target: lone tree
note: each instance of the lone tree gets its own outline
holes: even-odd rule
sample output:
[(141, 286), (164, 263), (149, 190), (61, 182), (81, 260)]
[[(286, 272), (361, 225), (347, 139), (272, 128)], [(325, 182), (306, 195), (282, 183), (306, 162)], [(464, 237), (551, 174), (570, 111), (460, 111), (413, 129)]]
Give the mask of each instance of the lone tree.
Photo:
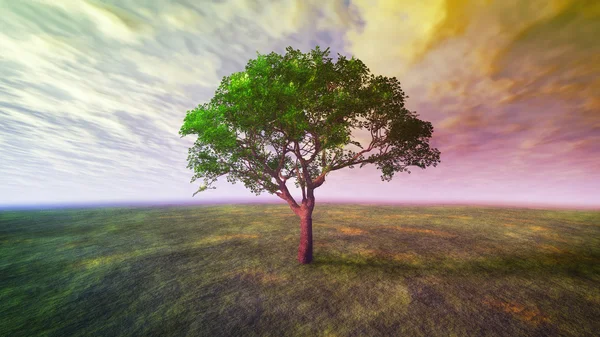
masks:
[[(188, 167), (195, 172), (191, 182), (203, 177), (205, 183), (194, 195), (209, 188), (221, 175), (227, 175), (227, 181), (235, 184), (237, 179), (258, 196), (265, 191), (276, 195), (287, 202), (292, 210), (300, 219), (301, 235), (297, 260), (303, 265), (313, 261), (312, 215), (315, 205), (315, 189), (322, 185), (330, 172), (357, 165), (376, 164), (382, 173), (381, 180), (390, 181), (395, 172), (409, 171), (407, 166), (417, 166), (423, 169), (430, 165), (438, 166), (440, 153), (437, 149), (429, 147), (428, 141), (433, 131), (432, 124), (415, 118), (419, 115), (407, 110), (404, 105), (406, 97), (397, 79), (372, 75), (364, 63), (353, 57), (349, 60), (340, 54), (335, 64), (329, 57), (329, 48), (322, 52), (318, 47), (306, 54), (290, 47), (286, 48), (287, 53), (283, 56), (275, 53), (264, 55), (257, 53), (257, 58), (249, 61), (244, 71), (224, 77), (210, 102), (200, 105), (187, 113), (180, 131), (181, 137), (194, 133), (198, 138), (189, 150)], [(359, 142), (350, 139), (352, 128), (363, 128), (371, 132), (372, 140), (365, 150)], [(302, 189), (302, 202), (298, 204), (287, 189), (286, 182), (292, 177), (297, 188)], [(348, 143), (357, 146), (362, 151), (343, 150)]]

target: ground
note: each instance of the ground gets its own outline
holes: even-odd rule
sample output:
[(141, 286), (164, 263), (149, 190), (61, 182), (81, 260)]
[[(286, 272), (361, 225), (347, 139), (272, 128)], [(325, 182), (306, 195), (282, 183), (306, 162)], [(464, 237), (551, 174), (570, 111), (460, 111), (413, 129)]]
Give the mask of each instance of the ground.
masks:
[(460, 207), (416, 207), (317, 204), (313, 217), (315, 262), (305, 266), (295, 261), (299, 239), (299, 220), (286, 205), (237, 205), (132, 209), (120, 208), (30, 211), (3, 211), (0, 217), (0, 336), (130, 336), (227, 336), (239, 334), (250, 336), (370, 336), (393, 335), (420, 336), (592, 336), (600, 311), (600, 212)]

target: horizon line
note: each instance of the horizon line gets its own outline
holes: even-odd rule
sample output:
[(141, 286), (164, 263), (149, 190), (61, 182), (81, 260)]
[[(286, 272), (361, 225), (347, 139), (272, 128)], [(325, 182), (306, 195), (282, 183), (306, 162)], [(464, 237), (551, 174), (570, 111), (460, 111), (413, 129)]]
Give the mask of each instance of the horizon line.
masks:
[[(183, 206), (185, 207), (219, 205), (275, 204), (288, 205), (284, 200), (260, 200), (260, 201), (248, 199), (215, 199), (217, 200), (191, 201), (177, 200), (171, 201), (102, 201), (76, 202), (49, 203), (0, 205), (0, 210), (27, 210), (60, 209), (103, 208), (121, 208), (125, 207), (142, 208), (155, 206), (162, 207), (172, 207)], [(600, 205), (584, 204), (569, 204), (547, 203), (536, 202), (524, 203), (505, 201), (471, 201), (465, 200), (461, 201), (455, 200), (395, 200), (388, 201), (374, 200), (351, 200), (343, 199), (339, 200), (328, 199), (316, 202), (316, 207), (320, 204), (345, 204), (350, 205), (373, 206), (462, 206), (490, 207), (497, 208), (522, 208), (539, 209), (600, 211)]]

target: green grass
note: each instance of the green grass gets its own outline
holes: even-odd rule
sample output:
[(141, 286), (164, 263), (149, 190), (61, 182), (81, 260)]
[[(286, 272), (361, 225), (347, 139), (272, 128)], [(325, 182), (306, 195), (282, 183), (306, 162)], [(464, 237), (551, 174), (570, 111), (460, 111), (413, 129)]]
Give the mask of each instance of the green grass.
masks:
[(597, 331), (600, 314), (600, 212), (460, 207), (420, 207), (364, 206), (317, 204), (313, 217), (315, 261), (310, 265), (298, 265), (296, 258), (299, 236), (299, 220), (286, 205), (256, 205), (164, 208), (15, 211), (0, 212), (0, 336), (12, 336), (432, 336), (592, 336)]

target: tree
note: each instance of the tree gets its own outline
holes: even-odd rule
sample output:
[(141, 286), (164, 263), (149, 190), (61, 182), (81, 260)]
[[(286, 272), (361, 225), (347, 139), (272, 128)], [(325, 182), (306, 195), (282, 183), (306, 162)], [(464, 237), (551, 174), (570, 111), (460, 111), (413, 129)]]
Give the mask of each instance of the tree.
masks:
[[(313, 260), (312, 215), (315, 205), (315, 189), (322, 186), (328, 173), (356, 165), (376, 164), (382, 173), (381, 180), (390, 182), (395, 172), (409, 171), (407, 166), (417, 166), (423, 169), (430, 165), (438, 166), (440, 151), (429, 147), (428, 141), (433, 131), (432, 123), (417, 119), (417, 113), (409, 111), (404, 106), (406, 96), (396, 78), (371, 75), (369, 70), (360, 60), (339, 55), (335, 64), (329, 56), (329, 48), (322, 52), (318, 46), (306, 55), (288, 46), (286, 55), (257, 53), (257, 58), (249, 61), (244, 71), (225, 76), (210, 102), (200, 105), (187, 113), (180, 131), (181, 137), (195, 133), (198, 137), (188, 152), (188, 167), (195, 172), (191, 182), (203, 177), (205, 183), (195, 194), (210, 188), (219, 176), (227, 175), (227, 180), (234, 184), (238, 180), (257, 195), (264, 191), (276, 195), (287, 202), (293, 212), (300, 218), (301, 232), (298, 260), (303, 265)], [(351, 140), (351, 129), (362, 128), (370, 131), (372, 139), (366, 150), (358, 141)], [(287, 179), (293, 179), (297, 188), (302, 190), (302, 201), (298, 205), (286, 186)], [(359, 152), (343, 149), (350, 144), (360, 148)]]

